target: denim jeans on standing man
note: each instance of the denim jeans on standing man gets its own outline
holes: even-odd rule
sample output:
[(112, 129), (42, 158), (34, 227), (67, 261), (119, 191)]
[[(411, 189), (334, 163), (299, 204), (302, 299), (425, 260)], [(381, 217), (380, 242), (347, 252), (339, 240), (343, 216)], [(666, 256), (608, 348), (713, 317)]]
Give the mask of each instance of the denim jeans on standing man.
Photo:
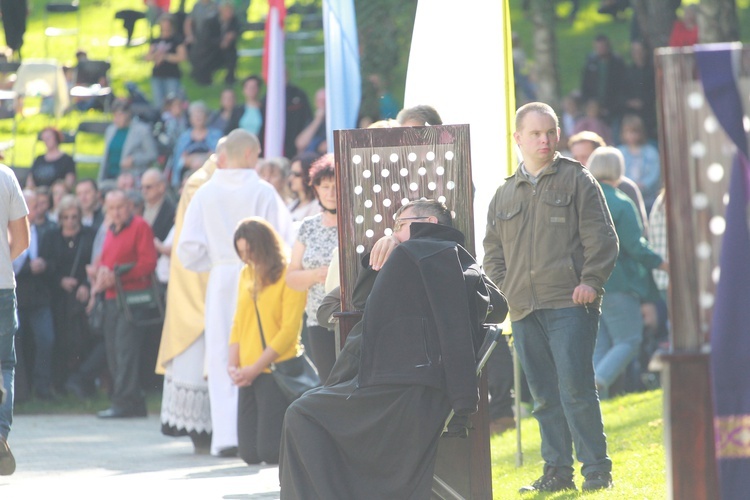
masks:
[(520, 320), (511, 322), (516, 347), (534, 402), (534, 416), (538, 420), (542, 439), (541, 452), (547, 466), (556, 467), (559, 475), (565, 475), (566, 469), (573, 476), (573, 443), (579, 461), (583, 463), (581, 472), (584, 476), (592, 472), (610, 472), (611, 461), (607, 454), (607, 447), (599, 402), (594, 379), (593, 354), (598, 329), (599, 313), (595, 307), (570, 307), (572, 308), (536, 310)]
[(14, 338), (18, 325), (15, 289), (0, 289), (0, 361), (2, 377), (2, 382), (6, 395), (5, 401), (0, 406), (0, 436), (7, 439), (12, 423), (13, 401), (14, 374), (16, 362)]

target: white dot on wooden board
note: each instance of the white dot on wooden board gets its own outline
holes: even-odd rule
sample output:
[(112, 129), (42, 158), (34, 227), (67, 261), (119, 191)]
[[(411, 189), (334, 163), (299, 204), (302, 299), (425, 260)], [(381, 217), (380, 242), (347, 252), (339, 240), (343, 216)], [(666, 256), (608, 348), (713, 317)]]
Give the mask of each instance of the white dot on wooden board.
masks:
[(374, 216), (374, 220), (377, 224), (378, 223), (382, 222), (383, 218), (381, 214), (377, 214)]
[(446, 188), (449, 190), (451, 190), (455, 188), (455, 183), (452, 181), (448, 181), (446, 184)]
[(358, 185), (354, 187), (354, 192), (356, 195), (360, 195), (363, 191), (363, 190), (362, 186)]
[(444, 167), (440, 166), (439, 165), (436, 169), (436, 173), (438, 176), (442, 176), (443, 175), (445, 171)]
[(397, 162), (399, 158), (397, 153), (392, 153), (389, 158), (391, 162)]
[(386, 178), (390, 175), (390, 171), (387, 169), (382, 169), (381, 172), (381, 176), (385, 178)]
[(356, 251), (358, 254), (362, 254), (364, 252), (365, 248), (363, 245), (359, 245), (356, 247)]
[(693, 196), (692, 200), (693, 208), (697, 210), (702, 210), (707, 208), (709, 202), (708, 198), (705, 194), (700, 192), (696, 192)]
[(710, 258), (712, 250), (711, 245), (706, 242), (700, 242), (696, 247), (696, 254), (698, 258), (704, 260)]
[(367, 238), (372, 238), (374, 235), (374, 231), (371, 229), (367, 229), (369, 230), (366, 230), (365, 234)]
[(449, 150), (450, 151), (446, 151), (444, 156), (446, 160), (450, 161), (454, 158), (454, 154), (453, 152)]
[(713, 163), (708, 166), (706, 172), (707, 176), (710, 181), (714, 182), (718, 182), (722, 180), (724, 176), (725, 169), (721, 164), (717, 163)]
[(429, 161), (433, 161), (435, 158), (435, 153), (431, 151), (430, 151), (426, 153), (426, 159)]
[(355, 222), (358, 224), (362, 224), (364, 221), (364, 217), (361, 215), (359, 215), (355, 217)]
[(693, 109), (699, 109), (703, 106), (704, 100), (703, 94), (699, 92), (691, 92), (688, 96), (688, 106)]
[(423, 176), (425, 175), (427, 171), (426, 168), (422, 167), (420, 167), (417, 172), (419, 174), (417, 175)]
[(715, 216), (710, 219), (709, 224), (709, 229), (711, 233), (718, 236), (724, 234), (726, 227), (726, 222), (723, 216)]
[(378, 163), (380, 160), (380, 156), (377, 154), (373, 154), (371, 158), (371, 159), (373, 163)]
[(416, 161), (417, 157), (416, 153), (412, 152), (410, 153), (409, 153), (407, 157), (410, 162), (412, 162)]
[(369, 199), (364, 202), (364, 206), (367, 208), (371, 208), (373, 206), (373, 202)]
[(374, 186), (373, 184), (373, 191), (376, 193), (380, 193), (382, 189), (382, 188), (379, 184), (375, 184)]
[(699, 141), (695, 141), (690, 147), (690, 154), (695, 158), (701, 158), (705, 156), (707, 150), (705, 145)]
[(370, 178), (371, 176), (371, 171), (369, 170), (365, 170), (362, 172), (362, 176), (365, 178)]
[(362, 160), (361, 156), (357, 154), (355, 154), (352, 158), (352, 162), (356, 165), (360, 164)]
[(718, 122), (714, 115), (709, 115), (704, 121), (704, 129), (707, 133), (712, 134), (718, 130)]
[(396, 183), (393, 183), (391, 187), (392, 191), (397, 192), (400, 190), (400, 185)]

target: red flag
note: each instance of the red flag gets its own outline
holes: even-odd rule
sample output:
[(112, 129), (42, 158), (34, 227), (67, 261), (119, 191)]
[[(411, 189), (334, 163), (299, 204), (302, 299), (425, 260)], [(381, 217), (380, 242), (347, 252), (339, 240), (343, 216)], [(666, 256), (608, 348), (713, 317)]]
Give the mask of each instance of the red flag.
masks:
[[(286, 13), (286, 9), (284, 0), (268, 0), (269, 6), (269, 13), (266, 19), (265, 29), (264, 50), (263, 55), (262, 74), (263, 78), (267, 83), (268, 79), (269, 58), (274, 56), (271, 44), (275, 34), (281, 34), (283, 39), (283, 31)], [(272, 15), (273, 9), (276, 9), (276, 16)], [(283, 51), (282, 53), (282, 61), (283, 59)]]

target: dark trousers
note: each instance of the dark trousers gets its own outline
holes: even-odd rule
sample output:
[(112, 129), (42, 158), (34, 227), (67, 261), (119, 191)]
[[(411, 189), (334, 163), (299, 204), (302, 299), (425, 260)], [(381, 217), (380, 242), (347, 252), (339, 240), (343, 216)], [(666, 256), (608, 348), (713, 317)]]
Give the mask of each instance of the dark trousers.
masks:
[(508, 345), (506, 341), (506, 336), (502, 337), (493, 351), (486, 365), (488, 376), (488, 388), (490, 397), (489, 408), (489, 415), (492, 420), (504, 417), (513, 417), (513, 396), (511, 392), (514, 384), (513, 371), (513, 359)]
[(331, 371), (336, 360), (335, 343), (335, 335), (333, 331), (318, 325), (313, 326), (308, 326), (308, 343), (310, 347), (310, 357), (318, 371), (321, 382), (325, 383)]
[(279, 460), (279, 452), (284, 415), (289, 403), (278, 387), (271, 374), (261, 373), (250, 386), (240, 387), (238, 401), (238, 442), (239, 456), (248, 464), (256, 464), (263, 462), (270, 464), (277, 464)]
[(221, 50), (221, 65), (226, 68), (225, 84), (230, 85), (235, 83), (236, 79), (235, 73), (238, 59), (236, 46), (232, 46)]
[(115, 299), (107, 299), (105, 303), (104, 333), (107, 361), (112, 378), (112, 407), (119, 410), (128, 411), (135, 411), (144, 408), (145, 402), (143, 393), (141, 389), (139, 374), (140, 360), (146, 329), (134, 327), (122, 314)]

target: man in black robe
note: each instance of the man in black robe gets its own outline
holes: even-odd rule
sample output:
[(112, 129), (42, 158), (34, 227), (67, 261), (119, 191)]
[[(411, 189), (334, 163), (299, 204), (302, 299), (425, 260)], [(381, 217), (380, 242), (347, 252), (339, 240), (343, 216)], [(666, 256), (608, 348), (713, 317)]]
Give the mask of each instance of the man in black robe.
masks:
[[(292, 404), (286, 412), (280, 458), (281, 499), (370, 498), (428, 499), (430, 495), (438, 443), (448, 413), (452, 408), (460, 419), (476, 411), (479, 397), (475, 354), (484, 338), (483, 326), (492, 303), (492, 322), (501, 322), (507, 312), (507, 304), (497, 288), (488, 280), (475, 260), (461, 245), (465, 237), (452, 226), (450, 213), (444, 205), (431, 199), (410, 202), (397, 213), (394, 236), (398, 244), (372, 281), (374, 269), (367, 267), (363, 280), (372, 282), (362, 322), (354, 329), (362, 333), (349, 338), (326, 386), (309, 392)], [(360, 364), (355, 374), (350, 368), (358, 356)]]

